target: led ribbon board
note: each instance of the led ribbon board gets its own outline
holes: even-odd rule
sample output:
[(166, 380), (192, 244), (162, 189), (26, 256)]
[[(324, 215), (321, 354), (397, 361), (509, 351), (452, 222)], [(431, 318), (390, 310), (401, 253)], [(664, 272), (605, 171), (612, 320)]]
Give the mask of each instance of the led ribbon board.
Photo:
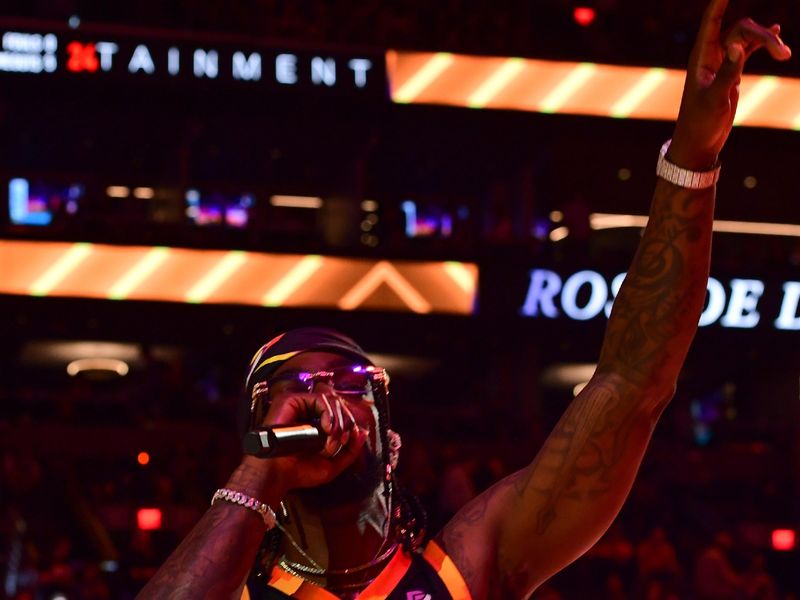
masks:
[(239, 44), (228, 39), (193, 37), (182, 34), (127, 31), (123, 34), (102, 31), (94, 26), (72, 31), (59, 24), (46, 29), (4, 28), (0, 20), (0, 75), (24, 76), (28, 78), (46, 78), (72, 81), (77, 85), (96, 80), (136, 83), (157, 82), (172, 85), (200, 84), (206, 86), (237, 85), (244, 91), (301, 90), (344, 95), (351, 99), (368, 98), (383, 102), (386, 98), (386, 73), (383, 54), (324, 50), (318, 51), (247, 42)]
[[(485, 57), (439, 53), (404, 52), (391, 51), (387, 53), (392, 100), (397, 103), (435, 104), (476, 108), (499, 109), (623, 118), (675, 120), (679, 106), (685, 74), (683, 70), (634, 67), (514, 58)], [(800, 130), (800, 79), (770, 76), (745, 75), (742, 79), (736, 125)]]
[(477, 265), (467, 263), (372, 260), (304, 255), (269, 254), (238, 251), (217, 251), (159, 247), (117, 246), (83, 243), (0, 241), (0, 294), (54, 296), (270, 306), (430, 313), (471, 314), (475, 305), (478, 271)]

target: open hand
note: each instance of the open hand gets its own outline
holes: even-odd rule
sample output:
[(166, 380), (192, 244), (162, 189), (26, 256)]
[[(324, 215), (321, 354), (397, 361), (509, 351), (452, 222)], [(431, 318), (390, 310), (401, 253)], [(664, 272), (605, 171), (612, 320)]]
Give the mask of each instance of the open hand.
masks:
[(765, 28), (750, 19), (742, 19), (733, 26), (722, 41), (720, 27), (729, 0), (711, 0), (704, 14), (696, 42), (690, 57), (679, 115), (669, 153), (670, 161), (681, 167), (696, 170), (707, 170), (713, 166), (732, 128), (739, 97), (739, 85), (744, 65), (750, 55), (761, 47), (765, 47), (773, 58), (780, 61), (790, 59), (791, 51), (780, 38), (780, 25)]

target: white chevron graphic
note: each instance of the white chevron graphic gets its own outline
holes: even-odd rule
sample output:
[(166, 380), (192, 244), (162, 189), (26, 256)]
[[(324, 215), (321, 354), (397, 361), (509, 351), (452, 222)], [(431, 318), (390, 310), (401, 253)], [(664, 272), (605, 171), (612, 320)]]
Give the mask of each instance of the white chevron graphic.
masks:
[(411, 310), (418, 313), (429, 313), (432, 309), (430, 303), (422, 297), (418, 291), (402, 276), (392, 264), (387, 261), (380, 261), (354, 286), (339, 300), (338, 307), (344, 310), (353, 310), (362, 304), (382, 283), (386, 283)]

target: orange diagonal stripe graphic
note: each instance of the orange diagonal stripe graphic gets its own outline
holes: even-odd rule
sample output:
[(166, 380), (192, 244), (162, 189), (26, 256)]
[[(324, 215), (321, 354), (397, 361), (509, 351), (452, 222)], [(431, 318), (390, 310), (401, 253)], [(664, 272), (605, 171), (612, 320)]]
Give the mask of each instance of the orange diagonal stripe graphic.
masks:
[(429, 313), (432, 309), (430, 303), (423, 298), (419, 293), (397, 270), (392, 264), (386, 261), (380, 261), (352, 288), (339, 300), (338, 307), (344, 310), (353, 310), (363, 303), (382, 283), (386, 283), (412, 311), (419, 313)]

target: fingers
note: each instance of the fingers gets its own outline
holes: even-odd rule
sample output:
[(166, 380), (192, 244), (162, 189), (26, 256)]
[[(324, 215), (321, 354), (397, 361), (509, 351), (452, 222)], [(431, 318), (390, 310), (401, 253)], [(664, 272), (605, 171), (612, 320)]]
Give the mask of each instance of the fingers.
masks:
[(776, 60), (787, 60), (791, 55), (791, 51), (780, 38), (780, 25), (774, 25), (769, 28), (764, 28), (750, 19), (743, 19), (736, 23), (726, 37), (725, 46), (725, 57), (719, 67), (710, 91), (721, 101), (725, 101), (736, 98), (735, 88), (740, 82), (745, 63), (752, 53), (764, 46)]
[(732, 62), (736, 62), (735, 58), (740, 51), (747, 58), (755, 51), (762, 47), (766, 47), (772, 57), (777, 60), (786, 60), (791, 57), (791, 50), (780, 37), (780, 25), (774, 25), (769, 28), (762, 27), (751, 19), (744, 19), (737, 22), (728, 34), (725, 41), (725, 47), (729, 58)]
[(719, 41), (722, 21), (728, 4), (728, 0), (712, 0), (707, 6), (702, 19), (697, 40), (698, 44), (713, 43)]
[(744, 19), (737, 22), (728, 34), (724, 44), (721, 43), (720, 31), (728, 0), (712, 0), (708, 5), (704, 14), (694, 49), (689, 64), (697, 69), (705, 69), (713, 73), (724, 66), (724, 55), (733, 63), (738, 63), (739, 53), (746, 59), (759, 48), (766, 47), (774, 59), (783, 61), (791, 57), (791, 50), (780, 38), (780, 26), (776, 24), (768, 28), (762, 27), (750, 19)]
[(367, 431), (355, 425), (347, 441), (340, 446), (334, 455), (330, 457), (334, 470), (339, 472), (352, 463), (357, 457), (367, 438)]
[(345, 401), (334, 393), (302, 393), (285, 397), (281, 402), (273, 403), (267, 420), (272, 424), (283, 424), (287, 425), (305, 422), (315, 419), (319, 419), (321, 429), (326, 435), (326, 439), (322, 454), (330, 458), (337, 456), (353, 437), (353, 432), (359, 429), (355, 417)]
[(353, 430), (358, 428), (353, 414), (342, 400), (342, 399), (335, 395), (321, 394), (321, 398), (326, 407), (326, 414), (333, 416), (328, 419), (330, 425), (327, 429), (324, 422), (322, 422), (323, 429), (328, 435), (323, 452), (331, 457), (336, 457), (347, 444), (351, 437)]

